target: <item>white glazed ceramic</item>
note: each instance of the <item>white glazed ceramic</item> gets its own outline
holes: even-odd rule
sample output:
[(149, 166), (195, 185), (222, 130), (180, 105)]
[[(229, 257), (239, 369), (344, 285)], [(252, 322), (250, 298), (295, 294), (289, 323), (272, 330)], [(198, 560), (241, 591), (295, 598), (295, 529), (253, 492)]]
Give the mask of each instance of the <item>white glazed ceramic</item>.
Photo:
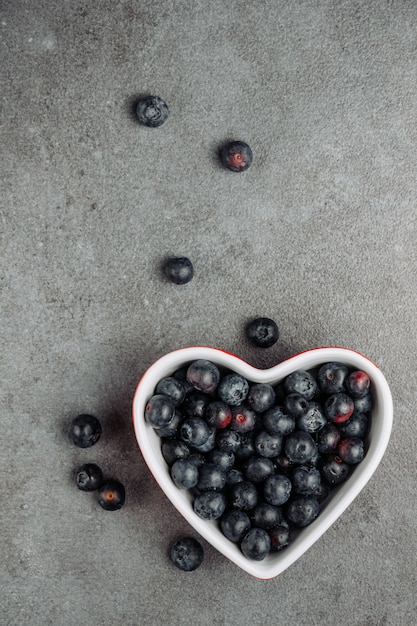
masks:
[[(357, 352), (343, 348), (329, 347), (314, 349), (298, 354), (266, 370), (257, 369), (233, 355), (222, 350), (205, 347), (190, 347), (174, 351), (162, 357), (149, 368), (138, 383), (133, 404), (133, 417), (136, 436), (143, 456), (154, 477), (169, 499), (194, 529), (220, 552), (245, 571), (259, 579), (270, 579), (278, 575), (304, 554), (337, 519), (365, 486), (375, 471), (383, 456), (389, 440), (392, 424), (393, 410), (390, 389), (384, 376), (376, 365)], [(218, 522), (201, 520), (193, 511), (191, 494), (187, 491), (176, 488), (171, 479), (168, 467), (161, 453), (161, 440), (144, 420), (145, 405), (152, 395), (159, 380), (196, 359), (208, 359), (220, 366), (238, 372), (250, 381), (276, 384), (293, 371), (310, 369), (327, 362), (335, 361), (345, 363), (348, 367), (366, 371), (371, 378), (374, 404), (368, 441), (368, 451), (363, 461), (356, 467), (347, 481), (333, 490), (315, 521), (305, 528), (301, 529), (290, 545), (278, 553), (272, 553), (262, 561), (248, 560), (242, 553), (239, 547), (224, 537), (218, 527)]]

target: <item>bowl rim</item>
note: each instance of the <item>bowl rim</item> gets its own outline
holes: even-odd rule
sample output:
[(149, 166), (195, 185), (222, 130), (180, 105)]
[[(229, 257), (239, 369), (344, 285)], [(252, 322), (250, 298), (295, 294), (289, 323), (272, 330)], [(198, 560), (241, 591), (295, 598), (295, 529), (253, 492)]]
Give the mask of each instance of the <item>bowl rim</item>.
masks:
[[(189, 346), (172, 351), (158, 358), (144, 373), (139, 381), (134, 394), (132, 412), (135, 435), (144, 460), (162, 490), (174, 506), (196, 531), (220, 552), (239, 567), (256, 578), (266, 580), (276, 577), (305, 553), (343, 513), (369, 481), (377, 468), (384, 454), (390, 438), (393, 418), (393, 406), (391, 393), (384, 375), (375, 363), (357, 351), (337, 346), (326, 346), (303, 351), (289, 357), (270, 368), (264, 369), (255, 367), (234, 354), (222, 349), (203, 346)], [(192, 509), (190, 494), (175, 487), (169, 474), (169, 470), (161, 452), (161, 440), (144, 418), (145, 403), (153, 393), (158, 381), (196, 359), (208, 359), (221, 366), (238, 372), (253, 382), (269, 382), (276, 384), (295, 369), (310, 369), (330, 361), (342, 362), (351, 367), (365, 370), (371, 378), (374, 400), (374, 405), (369, 436), (369, 448), (363, 461), (355, 467), (351, 477), (332, 492), (331, 498), (315, 520), (301, 532), (285, 550), (271, 553), (264, 561), (255, 561), (247, 559), (236, 545), (228, 540), (217, 527), (217, 522), (208, 522), (199, 518)]]

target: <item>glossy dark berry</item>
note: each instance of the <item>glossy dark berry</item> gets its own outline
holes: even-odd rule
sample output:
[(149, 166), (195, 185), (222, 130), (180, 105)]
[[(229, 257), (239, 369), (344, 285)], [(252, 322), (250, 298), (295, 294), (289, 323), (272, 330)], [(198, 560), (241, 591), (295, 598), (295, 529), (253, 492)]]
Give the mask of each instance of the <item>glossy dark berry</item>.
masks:
[(178, 459), (182, 459), (187, 458), (190, 454), (190, 449), (183, 441), (173, 438), (163, 441), (161, 448), (162, 455), (168, 465), (170, 466)]
[(244, 473), (247, 480), (253, 483), (259, 483), (263, 482), (266, 478), (274, 473), (274, 467), (272, 461), (268, 458), (260, 456), (252, 456), (245, 464), (244, 469)]
[(161, 394), (154, 394), (148, 401), (145, 407), (145, 419), (153, 428), (162, 428), (167, 426), (173, 418), (175, 413), (175, 404), (171, 397)]
[(354, 404), (352, 398), (344, 393), (338, 393), (328, 397), (324, 404), (324, 411), (328, 419), (332, 422), (338, 424), (347, 421), (351, 416), (354, 410)]
[(102, 508), (108, 511), (114, 511), (120, 509), (123, 505), (125, 501), (125, 488), (120, 482), (114, 479), (108, 479), (102, 483), (98, 490), (98, 502)]
[(310, 433), (314, 433), (320, 431), (327, 422), (327, 419), (321, 406), (319, 403), (312, 401), (309, 405), (307, 412), (303, 415), (297, 419), (297, 427), (299, 430), (303, 430)]
[(194, 270), (192, 262), (186, 257), (174, 257), (169, 259), (165, 262), (163, 270), (166, 277), (170, 282), (179, 285), (183, 285), (189, 283), (192, 279), (194, 275)]
[(274, 474), (266, 478), (263, 485), (263, 492), (266, 502), (276, 506), (281, 506), (289, 499), (292, 488), (292, 484), (289, 478), (281, 474)]
[(249, 383), (244, 377), (236, 373), (229, 373), (221, 379), (217, 388), (217, 392), (221, 400), (230, 406), (238, 406), (246, 399), (249, 389)]
[(310, 524), (317, 516), (319, 512), (319, 503), (316, 497), (310, 496), (300, 496), (289, 502), (286, 512), (288, 519), (291, 522), (296, 526), (300, 527), (304, 527)]
[(233, 452), (229, 451), (222, 450), (215, 448), (207, 453), (207, 459), (209, 463), (213, 463), (219, 466), (226, 472), (233, 468), (235, 461), (235, 456)]
[(269, 554), (271, 543), (270, 537), (265, 529), (255, 527), (250, 529), (241, 542), (241, 548), (242, 552), (247, 558), (259, 561), (264, 559)]
[(295, 493), (302, 495), (313, 495), (315, 491), (319, 488), (321, 480), (320, 471), (314, 467), (306, 466), (299, 466), (294, 469), (292, 476), (292, 484)]
[(285, 441), (285, 453), (290, 460), (296, 463), (307, 463), (312, 459), (316, 452), (316, 445), (311, 435), (303, 431), (296, 431), (293, 433), (289, 434)]
[(230, 510), (223, 515), (220, 522), (220, 527), (222, 532), (226, 538), (235, 543), (239, 543), (251, 528), (251, 522), (249, 516), (244, 511), (236, 510)]
[(261, 317), (253, 320), (246, 326), (246, 334), (249, 340), (258, 347), (264, 348), (268, 348), (275, 344), (279, 337), (279, 330), (277, 324), (272, 319), (265, 317)]
[(208, 438), (203, 444), (199, 445), (193, 445), (193, 450), (197, 451), (201, 453), (206, 453), (210, 451), (215, 448), (216, 442), (216, 429), (213, 427), (208, 426), (209, 428), (210, 433)]
[(248, 432), (253, 430), (255, 426), (257, 418), (256, 413), (251, 409), (244, 405), (237, 406), (232, 406), (232, 418), (230, 424), (230, 428), (235, 431), (239, 433), (243, 433)]
[(283, 474), (288, 475), (291, 471), (296, 465), (296, 463), (288, 458), (288, 456), (284, 453), (282, 453), (276, 457), (272, 460), (275, 468), (277, 472)]
[(225, 511), (226, 505), (226, 499), (223, 493), (214, 491), (206, 491), (196, 496), (193, 504), (194, 512), (201, 518), (207, 520), (219, 519)]
[(169, 114), (169, 110), (166, 102), (157, 96), (149, 96), (139, 100), (137, 104), (136, 113), (139, 122), (149, 127), (154, 128), (160, 127), (167, 119)]
[(368, 430), (368, 417), (363, 413), (358, 413), (354, 411), (351, 417), (347, 421), (343, 423), (338, 425), (339, 430), (343, 437), (355, 437), (364, 438)]
[(270, 433), (285, 436), (294, 431), (296, 424), (296, 420), (295, 416), (290, 414), (286, 408), (281, 406), (275, 406), (265, 412), (262, 419), (264, 426)]
[(165, 427), (159, 428), (154, 428), (155, 433), (162, 438), (175, 438), (177, 435), (179, 427), (184, 418), (181, 412), (177, 409), (175, 409), (173, 418), (171, 420)]
[(270, 537), (271, 544), (270, 551), (278, 551), (290, 544), (291, 538), (289, 527), (283, 524), (280, 524), (268, 530), (268, 533)]
[(169, 396), (173, 400), (175, 407), (182, 403), (185, 397), (185, 389), (184, 385), (181, 381), (174, 377), (165, 377), (159, 381), (155, 389), (155, 394), (161, 394)]
[(328, 484), (332, 486), (340, 484), (346, 480), (350, 472), (350, 465), (345, 462), (336, 454), (332, 454), (327, 457), (323, 461), (321, 465), (321, 474), (323, 478)]
[(280, 508), (269, 503), (265, 502), (260, 502), (254, 509), (251, 514), (252, 525), (261, 528), (268, 529), (273, 527), (277, 525), (282, 522), (283, 516)]
[(218, 385), (220, 378), (220, 374), (219, 370), (215, 364), (208, 360), (203, 359), (199, 359), (190, 364), (187, 371), (187, 381), (198, 391), (207, 394), (213, 393)]
[(200, 543), (192, 537), (184, 537), (175, 542), (171, 548), (170, 553), (170, 557), (173, 564), (180, 570), (189, 572), (197, 569), (202, 564), (204, 557), (204, 550)]
[(221, 491), (226, 483), (226, 471), (219, 465), (212, 463), (204, 463), (199, 469), (199, 478), (197, 483), (197, 487), (201, 492), (210, 491)]
[(328, 395), (344, 392), (344, 384), (348, 374), (348, 370), (346, 366), (339, 363), (332, 362), (322, 365), (319, 369), (317, 374), (318, 384), (322, 392)]
[(93, 446), (99, 439), (102, 433), (102, 428), (98, 419), (94, 416), (87, 414), (81, 414), (74, 418), (70, 426), (69, 433), (71, 439), (76, 446), (82, 448), (87, 448)]
[(255, 436), (255, 448), (258, 455), (269, 458), (275, 457), (279, 455), (281, 450), (282, 444), (282, 436), (275, 434), (270, 434), (267, 430), (262, 430)]
[(339, 429), (334, 424), (328, 423), (322, 428), (318, 434), (317, 439), (317, 443), (319, 452), (325, 454), (331, 453), (335, 451), (340, 440), (341, 436)]
[(345, 384), (347, 392), (353, 397), (362, 397), (366, 395), (369, 391), (370, 385), (370, 379), (367, 373), (361, 370), (357, 370), (350, 373), (346, 380)]
[(237, 483), (231, 486), (229, 494), (229, 502), (232, 507), (239, 510), (249, 511), (257, 505), (258, 501), (258, 492), (256, 486), (251, 482), (246, 480)]
[(188, 445), (194, 447), (198, 447), (204, 444), (208, 439), (213, 429), (202, 418), (194, 417), (190, 417), (183, 421), (179, 430), (181, 439)]
[(350, 464), (356, 464), (362, 461), (365, 455), (364, 445), (362, 439), (355, 437), (349, 437), (347, 438), (343, 438), (339, 443), (337, 449), (337, 454), (345, 463)]
[(298, 370), (288, 375), (284, 381), (284, 387), (287, 394), (297, 393), (303, 395), (308, 400), (312, 400), (317, 390), (317, 383), (313, 376), (307, 371)]
[(259, 412), (264, 412), (271, 408), (275, 401), (275, 392), (272, 386), (268, 384), (261, 383), (250, 386), (247, 398), (247, 402), (254, 411)]
[(232, 414), (230, 406), (225, 403), (221, 401), (214, 401), (209, 404), (206, 409), (205, 414), (205, 418), (208, 423), (212, 426), (218, 429), (224, 429), (229, 425), (232, 418)]
[(88, 463), (81, 466), (78, 470), (76, 474), (76, 483), (78, 488), (83, 491), (93, 491), (98, 489), (101, 484), (103, 480), (103, 475), (102, 471), (99, 466), (93, 463)]
[(241, 435), (238, 432), (227, 429), (221, 431), (216, 434), (216, 445), (218, 449), (222, 451), (236, 453), (239, 448), (240, 448), (242, 439)]
[(359, 398), (353, 398), (354, 406), (354, 411), (361, 413), (366, 413), (370, 412), (373, 406), (373, 401), (371, 393), (367, 393), (367, 394)]
[(309, 408), (309, 403), (307, 399), (302, 395), (298, 393), (292, 393), (287, 395), (284, 401), (284, 406), (286, 410), (296, 418), (298, 418), (306, 414)]
[(241, 141), (234, 141), (225, 145), (221, 150), (221, 161), (225, 167), (235, 172), (241, 172), (247, 170), (252, 163), (253, 159), (252, 151), (249, 145)]
[(195, 463), (194, 463), (187, 458), (185, 459), (179, 459), (174, 462), (171, 468), (171, 477), (176, 487), (180, 489), (190, 489), (196, 486), (199, 479), (199, 470)]

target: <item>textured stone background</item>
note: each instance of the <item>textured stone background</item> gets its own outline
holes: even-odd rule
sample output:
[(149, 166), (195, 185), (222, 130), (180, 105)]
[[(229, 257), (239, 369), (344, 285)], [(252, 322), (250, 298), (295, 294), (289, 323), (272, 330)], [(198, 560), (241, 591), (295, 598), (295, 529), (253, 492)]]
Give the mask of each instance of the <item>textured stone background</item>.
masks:
[[(63, 626), (191, 624), (200, 625), (413, 626), (416, 613), (416, 351), (417, 7), (415, 0), (278, 0), (242, 1), (4, 0), (0, 4), (1, 53), (0, 340), (1, 465), (2, 469), (0, 623), (10, 626)], [(297, 562), (275, 580), (264, 582), (249, 577), (207, 545), (204, 565), (191, 575), (173, 569), (166, 553), (171, 540), (192, 531), (163, 496), (140, 456), (131, 425), (131, 400), (139, 377), (156, 358), (175, 348), (195, 344), (222, 347), (264, 368), (304, 348), (338, 344), (365, 353), (381, 367), (391, 385), (395, 410), (393, 434), (385, 457), (370, 483), (336, 524)], [(73, 470), (89, 459), (126, 483), (127, 503), (119, 513), (107, 513), (73, 486)], [(104, 436), (94, 449), (80, 450), (70, 445), (64, 433), (69, 421), (78, 412), (93, 412), (103, 420)], [(140, 127), (132, 117), (132, 101), (144, 93), (157, 93), (167, 100), (172, 114), (165, 126), (155, 131)], [(255, 154), (253, 168), (241, 175), (222, 170), (216, 159), (217, 147), (229, 137), (249, 142)], [(257, 351), (244, 340), (244, 323), (258, 314), (275, 318), (281, 329), (281, 341), (268, 351)], [(170, 254), (185, 254), (194, 261), (195, 279), (184, 288), (167, 284), (160, 276), (160, 261)]]

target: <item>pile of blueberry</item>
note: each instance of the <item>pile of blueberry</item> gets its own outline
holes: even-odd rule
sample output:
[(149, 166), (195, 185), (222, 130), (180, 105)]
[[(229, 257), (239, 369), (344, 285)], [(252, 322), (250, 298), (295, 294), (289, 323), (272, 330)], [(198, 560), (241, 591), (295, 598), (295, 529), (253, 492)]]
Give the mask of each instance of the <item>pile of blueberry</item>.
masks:
[[(123, 505), (125, 501), (125, 489), (122, 483), (117, 480), (112, 478), (104, 479), (103, 473), (100, 467), (94, 463), (87, 463), (80, 466), (76, 473), (76, 482), (77, 486), (81, 491), (90, 492), (97, 491), (98, 497), (98, 502), (103, 509), (110, 511), (119, 510)], [(95, 416), (88, 414), (80, 414), (73, 419), (70, 425), (69, 432), (70, 438), (76, 447), (85, 448), (89, 448), (96, 444), (102, 435), (102, 429), (100, 421)]]
[[(248, 559), (262, 560), (272, 551), (280, 551), (292, 541), (294, 530), (307, 526), (317, 517), (324, 502), (333, 488), (347, 479), (355, 465), (362, 461), (366, 453), (365, 437), (368, 431), (372, 401), (369, 376), (363, 371), (352, 370), (340, 363), (326, 363), (312, 370), (293, 372), (277, 385), (251, 382), (236, 372), (219, 368), (211, 361), (200, 359), (160, 380), (145, 408), (145, 420), (161, 438), (162, 453), (176, 488), (192, 491), (194, 512), (203, 520), (217, 520), (222, 534), (237, 545)], [(190, 553), (190, 546), (181, 546), (181, 561)]]

